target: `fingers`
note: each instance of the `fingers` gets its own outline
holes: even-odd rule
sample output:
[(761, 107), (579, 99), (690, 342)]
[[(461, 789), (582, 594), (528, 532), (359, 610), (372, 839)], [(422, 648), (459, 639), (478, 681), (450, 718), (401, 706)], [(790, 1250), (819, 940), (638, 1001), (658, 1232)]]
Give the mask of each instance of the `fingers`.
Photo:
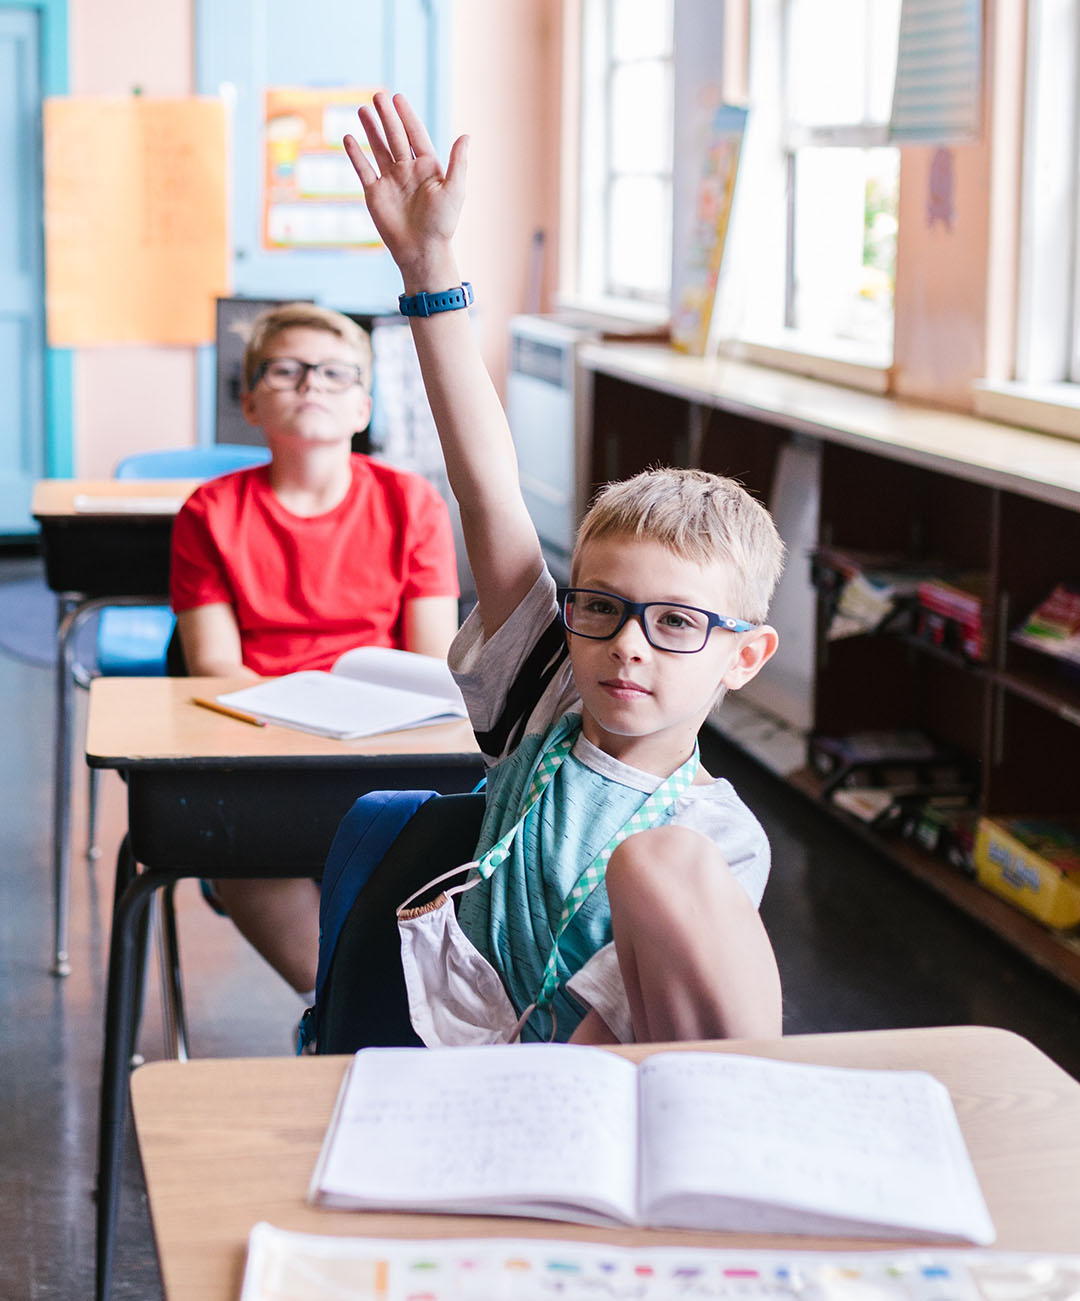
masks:
[(374, 159), (380, 172), (385, 172), (394, 160), (393, 154), (388, 146), (383, 134), (380, 122), (369, 105), (364, 105), (358, 111), (358, 115)]
[(376, 181), (377, 177), (361, 146), (352, 135), (345, 135), (343, 142), (345, 150), (365, 190)]
[(469, 138), (466, 134), (456, 140), (451, 148), (445, 176), (445, 188), (459, 205), (464, 198), (469, 142)]
[(405, 131), (410, 146), (415, 155), (427, 154), (434, 155), (434, 147), (424, 124), (403, 94), (394, 94), (392, 102), (398, 118)]
[[(400, 116), (396, 103), (384, 91), (378, 91), (373, 98), (373, 105), (379, 117), (391, 155), (396, 160), (406, 160), (414, 156), (408, 134)], [(395, 98), (401, 100), (409, 108), (403, 97), (399, 96)]]

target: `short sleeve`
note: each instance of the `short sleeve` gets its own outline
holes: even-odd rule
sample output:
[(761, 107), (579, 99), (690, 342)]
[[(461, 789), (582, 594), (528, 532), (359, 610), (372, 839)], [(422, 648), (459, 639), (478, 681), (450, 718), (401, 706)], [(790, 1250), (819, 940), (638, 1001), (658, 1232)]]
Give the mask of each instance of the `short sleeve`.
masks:
[(433, 596), (457, 596), (459, 592), (456, 551), (449, 513), (446, 504), (435, 489), (426, 480), (417, 479), (408, 503), (408, 549), (402, 598), (408, 600)]
[(205, 502), (198, 490), (183, 505), (174, 522), (171, 540), (170, 583), (170, 600), (173, 611), (178, 613), (205, 605), (219, 603), (234, 604), (234, 597), (228, 581), (220, 550), (209, 523)]

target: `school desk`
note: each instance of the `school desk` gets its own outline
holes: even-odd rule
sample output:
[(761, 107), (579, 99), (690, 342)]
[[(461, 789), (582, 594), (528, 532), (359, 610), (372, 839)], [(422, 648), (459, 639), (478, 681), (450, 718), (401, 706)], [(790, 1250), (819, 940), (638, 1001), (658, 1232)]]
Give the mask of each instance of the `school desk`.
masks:
[(64, 977), (70, 970), (67, 948), (68, 910), (71, 852), (70, 792), (72, 776), (72, 720), (74, 700), (74, 641), (79, 628), (99, 609), (113, 605), (167, 605), (171, 525), (179, 506), (200, 480), (193, 479), (140, 481), (51, 479), (39, 481), (34, 488), (31, 512), (40, 525), (46, 582), (58, 599), (53, 844), (54, 894), (54, 974)]
[(370, 789), (434, 789), (446, 794), (471, 790), (483, 774), (479, 752), (469, 724), (463, 720), (342, 742), (272, 725), (257, 727), (192, 704), (194, 696), (211, 697), (242, 684), (229, 678), (97, 678), (91, 683), (86, 758), (92, 767), (121, 771), (127, 783), (128, 831), (118, 857), (107, 985), (99, 1144), (98, 1245), (99, 1293), (107, 1293), (117, 1207), (127, 1098), (128, 1066), (137, 1015), (137, 931), (152, 892), (186, 877), (294, 877), (320, 874), (337, 825), (358, 795)]
[[(300, 1232), (377, 1237), (534, 1237), (616, 1242), (625, 1245), (666, 1242), (735, 1247), (854, 1250), (897, 1245), (895, 1241), (707, 1234), (595, 1228), (527, 1219), (333, 1211), (307, 1206), (307, 1189), (348, 1057), (208, 1060), (189, 1063), (157, 1062), (136, 1070), (131, 1083), (136, 1132), (145, 1173), (158, 1256), (168, 1301), (238, 1297), (249, 1230), (259, 1220)], [(1026, 1040), (1003, 1030), (967, 1026), (789, 1037), (781, 1040), (710, 1042), (692, 1047), (851, 1067), (929, 1070), (948, 1087), (999, 1238), (995, 1246), (1004, 1249), (1080, 1252), (1080, 1221), (1075, 1212), (1076, 1171), (1080, 1166), (1080, 1085)], [(637, 1060), (659, 1046), (637, 1046), (619, 1050)]]

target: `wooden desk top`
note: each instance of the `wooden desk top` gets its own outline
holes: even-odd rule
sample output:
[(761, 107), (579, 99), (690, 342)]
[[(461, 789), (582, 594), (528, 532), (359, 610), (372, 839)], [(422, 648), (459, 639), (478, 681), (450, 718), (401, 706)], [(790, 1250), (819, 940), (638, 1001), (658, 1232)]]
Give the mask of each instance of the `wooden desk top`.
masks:
[[(31, 513), (38, 520), (76, 519), (81, 520), (156, 517), (172, 515), (202, 480), (197, 478), (151, 480), (98, 480), (52, 479), (39, 480), (34, 486)], [(170, 504), (169, 509), (153, 509), (141, 513), (137, 508), (138, 502), (149, 499)], [(90, 505), (96, 500), (99, 504), (96, 509), (78, 510), (76, 504), (77, 497), (88, 497)], [(121, 508), (119, 501), (130, 503)]]
[(728, 359), (686, 356), (664, 345), (636, 343), (595, 343), (581, 346), (577, 360), (587, 369), (713, 407), (764, 420), (823, 439), (1060, 505), (1080, 511), (1080, 441), (1018, 428), (971, 415), (916, 404), (889, 396), (872, 394), (766, 367)]
[[(898, 1244), (863, 1240), (788, 1238), (607, 1229), (522, 1219), (331, 1211), (306, 1205), (306, 1193), (348, 1057), (155, 1062), (134, 1072), (131, 1085), (135, 1121), (166, 1292), (171, 1301), (238, 1297), (250, 1228), (260, 1219), (294, 1231), (376, 1237), (523, 1236), (641, 1244), (663, 1242), (804, 1249), (823, 1246), (838, 1250)], [(929, 1070), (948, 1086), (998, 1235), (998, 1249), (1080, 1252), (1080, 1220), (1076, 1213), (1076, 1183), (1080, 1160), (1080, 1085), (1022, 1037), (980, 1026), (811, 1036), (694, 1045), (701, 1048), (844, 1066)], [(635, 1060), (662, 1045), (621, 1049)]]
[(243, 762), (292, 761), (300, 757), (352, 765), (365, 758), (380, 759), (396, 756), (466, 756), (474, 762), (479, 752), (472, 730), (466, 719), (346, 741), (327, 738), (272, 724), (260, 728), (193, 705), (192, 696), (212, 697), (252, 682), (234, 678), (142, 678), (98, 677), (91, 682), (86, 749), (90, 766), (115, 768), (233, 759)]

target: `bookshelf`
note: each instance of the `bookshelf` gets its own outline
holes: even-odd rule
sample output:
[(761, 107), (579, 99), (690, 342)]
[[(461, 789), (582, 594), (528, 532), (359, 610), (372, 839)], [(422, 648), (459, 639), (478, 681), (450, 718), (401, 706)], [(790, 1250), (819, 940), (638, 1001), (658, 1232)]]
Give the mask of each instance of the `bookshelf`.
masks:
[[(818, 543), (838, 550), (895, 553), (912, 560), (936, 560), (959, 572), (986, 573), (993, 621), (989, 658), (978, 664), (910, 635), (885, 633), (828, 642), (824, 604), (819, 602), (809, 709), (813, 730), (836, 735), (863, 729), (920, 728), (977, 761), (982, 776), (979, 811), (991, 816), (1075, 814), (1080, 806), (1080, 672), (1071, 676), (1050, 658), (1010, 642), (1007, 635), (1061, 581), (1080, 577), (1080, 443), (930, 409), (740, 363), (684, 357), (658, 345), (598, 344), (581, 349), (593, 482), (623, 477), (660, 460), (734, 475), (764, 500), (769, 500), (780, 454), (791, 438), (812, 439), (819, 448)], [(1074, 989), (1080, 992), (1080, 937), (1053, 931), (984, 889), (975, 880), (906, 839), (883, 835), (822, 798), (823, 779), (804, 765), (792, 766), (790, 737), (779, 775), (903, 868)], [(731, 738), (754, 737), (743, 709)], [(807, 564), (806, 557), (792, 553), (788, 566)]]

